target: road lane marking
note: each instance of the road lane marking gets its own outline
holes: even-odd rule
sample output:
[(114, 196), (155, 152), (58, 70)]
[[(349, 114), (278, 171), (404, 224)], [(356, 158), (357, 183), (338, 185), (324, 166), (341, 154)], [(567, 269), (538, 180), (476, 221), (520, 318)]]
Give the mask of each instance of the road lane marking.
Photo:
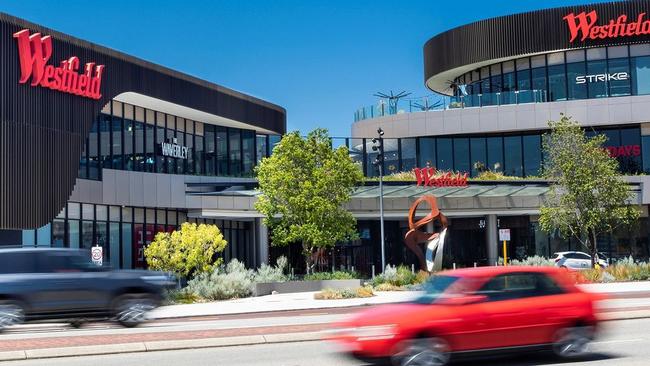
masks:
[(634, 339), (616, 340), (602, 341), (598, 341), (592, 342), (590, 343), (596, 345), (599, 344), (620, 343), (632, 342), (636, 342), (645, 341), (645, 339), (641, 338), (638, 338)]

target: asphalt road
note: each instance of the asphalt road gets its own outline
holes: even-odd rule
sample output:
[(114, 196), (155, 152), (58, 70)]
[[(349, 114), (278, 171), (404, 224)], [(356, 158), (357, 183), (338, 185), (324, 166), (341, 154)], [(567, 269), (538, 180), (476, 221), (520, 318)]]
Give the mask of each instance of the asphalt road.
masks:
[[(266, 366), (357, 366), (365, 364), (338, 355), (334, 346), (325, 342), (304, 342), (219, 348), (126, 354), (7, 362), (11, 366), (22, 366), (26, 365), (43, 366), (86, 366), (91, 364), (95, 366), (138, 366), (145, 365), (168, 366), (186, 365), (199, 366), (227, 365)], [(458, 365), (467, 366), (471, 365), (502, 366), (565, 365), (590, 365), (643, 366), (649, 365), (650, 355), (650, 319), (629, 320), (606, 322), (604, 331), (599, 339), (591, 346), (592, 354), (584, 359), (570, 363), (560, 362), (549, 355), (527, 354), (513, 358), (486, 360), (480, 362), (462, 363)]]

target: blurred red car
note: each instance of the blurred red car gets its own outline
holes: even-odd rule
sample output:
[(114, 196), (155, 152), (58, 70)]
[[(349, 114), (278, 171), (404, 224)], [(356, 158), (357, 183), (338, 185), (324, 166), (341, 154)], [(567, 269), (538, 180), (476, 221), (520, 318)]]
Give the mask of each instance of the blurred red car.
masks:
[(446, 271), (432, 277), (425, 285), (425, 293), (413, 302), (379, 306), (355, 314), (352, 319), (339, 323), (330, 338), (342, 346), (344, 352), (368, 362), (391, 359), (394, 364), (402, 366), (437, 366), (446, 364), (452, 356), (479, 356), (485, 353), (550, 349), (559, 356), (569, 358), (583, 355), (589, 342), (594, 339), (598, 322), (593, 305), (601, 296), (585, 292), (576, 287), (567, 271), (551, 267), (534, 267), (510, 266), (506, 267), (486, 267)]

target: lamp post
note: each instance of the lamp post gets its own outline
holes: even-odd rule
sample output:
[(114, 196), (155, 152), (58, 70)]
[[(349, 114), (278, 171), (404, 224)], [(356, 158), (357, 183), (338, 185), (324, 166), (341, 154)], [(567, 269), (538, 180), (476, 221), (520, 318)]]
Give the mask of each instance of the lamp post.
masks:
[(379, 127), (377, 131), (379, 137), (372, 139), (373, 147), (372, 145), (372, 150), (377, 152), (377, 156), (373, 162), (374, 166), (378, 167), (379, 173), (379, 188), (380, 192), (379, 196), (380, 214), (380, 224), (381, 246), (381, 252), (382, 274), (386, 267), (385, 258), (385, 241), (384, 226), (383, 203), (383, 172), (384, 152), (384, 148), (383, 139), (384, 131)]

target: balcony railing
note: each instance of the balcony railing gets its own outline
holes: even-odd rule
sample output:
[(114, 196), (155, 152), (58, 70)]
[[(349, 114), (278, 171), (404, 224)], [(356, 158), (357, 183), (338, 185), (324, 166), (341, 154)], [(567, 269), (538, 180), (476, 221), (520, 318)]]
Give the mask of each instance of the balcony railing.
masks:
[(530, 103), (548, 102), (547, 90), (524, 90), (522, 91), (514, 91), (490, 93), (450, 97), (446, 96), (432, 95), (419, 98), (401, 99), (395, 103), (391, 103), (384, 99), (380, 99), (379, 104), (360, 108), (355, 112), (354, 119), (355, 122), (363, 120), (397, 114), (464, 108), (469, 108)]

